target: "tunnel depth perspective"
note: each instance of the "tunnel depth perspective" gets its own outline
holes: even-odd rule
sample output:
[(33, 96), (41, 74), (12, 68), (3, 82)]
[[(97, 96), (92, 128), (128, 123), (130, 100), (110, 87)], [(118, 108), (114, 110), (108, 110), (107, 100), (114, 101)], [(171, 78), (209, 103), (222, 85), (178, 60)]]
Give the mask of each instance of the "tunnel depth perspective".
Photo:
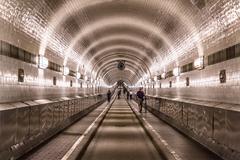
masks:
[(240, 4), (240, 0), (0, 0), (0, 160), (240, 160)]

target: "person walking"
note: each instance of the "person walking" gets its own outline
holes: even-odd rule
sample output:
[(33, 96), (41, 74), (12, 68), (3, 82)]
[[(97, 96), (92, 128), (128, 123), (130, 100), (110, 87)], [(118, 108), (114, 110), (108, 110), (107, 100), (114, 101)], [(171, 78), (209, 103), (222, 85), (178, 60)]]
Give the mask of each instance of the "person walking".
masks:
[[(142, 111), (143, 103), (145, 95), (143, 91), (142, 92), (142, 88), (140, 88), (136, 95), (137, 95), (139, 108), (139, 112), (141, 113)], [(146, 109), (145, 107), (145, 111), (146, 113)]]
[(121, 89), (119, 89), (118, 94), (118, 99), (122, 98), (121, 97)]
[(111, 92), (112, 91), (108, 90), (107, 95), (108, 102), (110, 103), (111, 97)]
[(128, 90), (127, 92), (127, 100), (129, 100), (129, 99), (130, 94)]
[(130, 100), (132, 100), (132, 97), (133, 93), (131, 89), (129, 92)]

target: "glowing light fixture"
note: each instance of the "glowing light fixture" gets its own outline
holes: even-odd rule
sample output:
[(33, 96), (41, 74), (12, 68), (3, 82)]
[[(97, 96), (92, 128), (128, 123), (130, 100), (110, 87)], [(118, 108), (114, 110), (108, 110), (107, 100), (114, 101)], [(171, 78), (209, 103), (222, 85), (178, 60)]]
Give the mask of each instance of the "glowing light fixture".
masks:
[(203, 56), (198, 58), (194, 61), (194, 68), (199, 69), (203, 69), (204, 67), (204, 57)]
[(166, 73), (165, 72), (161, 74), (161, 78), (164, 79), (166, 78)]
[(88, 79), (87, 75), (86, 77), (85, 75), (84, 80), (87, 81)]
[(40, 55), (38, 59), (38, 64), (39, 68), (44, 69), (46, 69), (47, 68), (49, 63), (47, 58), (43, 56)]
[(173, 69), (173, 75), (175, 76), (179, 76), (180, 74), (180, 69), (181, 68), (177, 67)]
[(69, 68), (65, 66), (63, 68), (63, 72), (64, 76), (68, 75), (69, 73)]
[(81, 74), (79, 73), (77, 73), (76, 76), (77, 79), (80, 79), (81, 78)]

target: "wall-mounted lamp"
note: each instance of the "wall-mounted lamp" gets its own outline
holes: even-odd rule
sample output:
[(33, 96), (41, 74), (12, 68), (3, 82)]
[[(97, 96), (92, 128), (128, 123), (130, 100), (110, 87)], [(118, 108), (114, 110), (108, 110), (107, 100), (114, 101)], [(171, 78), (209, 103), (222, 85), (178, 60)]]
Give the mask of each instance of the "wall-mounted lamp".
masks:
[(76, 76), (77, 79), (80, 79), (81, 78), (81, 74), (79, 73), (77, 73)]
[(161, 78), (164, 79), (166, 78), (166, 73), (165, 72), (161, 74)]
[(204, 56), (200, 57), (196, 59), (195, 58), (194, 64), (194, 68), (199, 69), (199, 70), (204, 68), (204, 57), (202, 57)]
[(154, 81), (157, 82), (158, 78), (157, 76), (154, 76)]
[(40, 55), (38, 58), (38, 67), (42, 69), (46, 69), (48, 66), (49, 62), (47, 58), (43, 56)]
[(63, 72), (64, 76), (68, 75), (69, 73), (69, 68), (65, 66), (63, 68)]
[(173, 75), (175, 76), (179, 76), (180, 74), (180, 69), (181, 68), (177, 67), (173, 69)]
[(87, 81), (88, 79), (87, 75), (86, 77), (85, 75), (84, 80)]

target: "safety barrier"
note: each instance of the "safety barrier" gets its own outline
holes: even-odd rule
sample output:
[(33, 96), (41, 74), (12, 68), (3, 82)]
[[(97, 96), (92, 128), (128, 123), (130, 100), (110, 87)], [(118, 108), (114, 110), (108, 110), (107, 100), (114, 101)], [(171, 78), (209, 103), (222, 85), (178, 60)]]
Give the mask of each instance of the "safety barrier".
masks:
[(240, 105), (227, 104), (194, 100), (189, 100), (177, 98), (156, 97), (150, 96), (146, 96), (146, 104), (149, 110), (158, 117), (179, 130), (194, 139), (214, 152), (225, 159), (232, 160), (240, 159), (240, 128), (239, 124), (240, 118)]
[(91, 95), (87, 96), (75, 98), (68, 98), (66, 97), (58, 99), (52, 100), (46, 100), (32, 101), (7, 104), (0, 104), (0, 142), (1, 140), (0, 149), (0, 159), (15, 159), (57, 133), (88, 113), (106, 100), (106, 95)]

